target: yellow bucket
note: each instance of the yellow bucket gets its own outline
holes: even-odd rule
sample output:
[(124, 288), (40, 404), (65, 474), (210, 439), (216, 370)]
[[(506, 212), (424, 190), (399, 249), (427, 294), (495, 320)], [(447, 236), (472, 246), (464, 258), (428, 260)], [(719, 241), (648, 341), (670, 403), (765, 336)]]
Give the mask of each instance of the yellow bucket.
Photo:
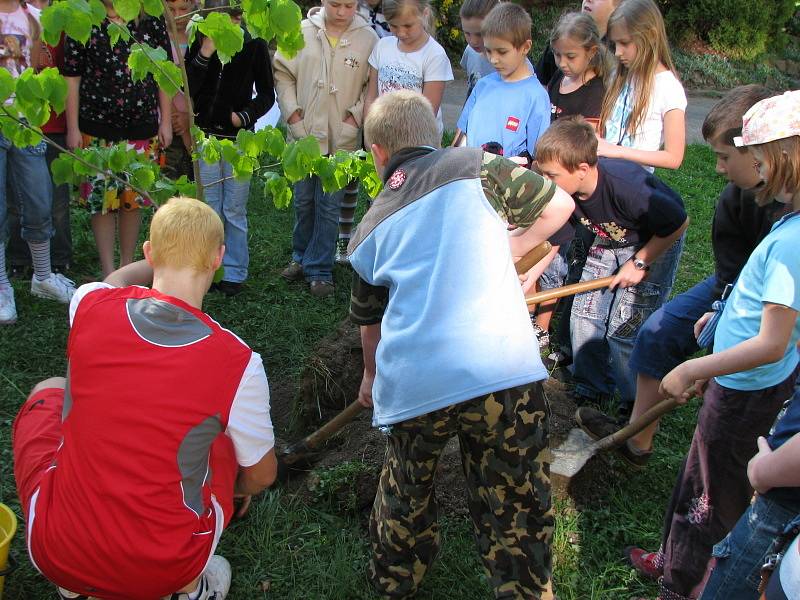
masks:
[(15, 513), (6, 505), (0, 503), (0, 600), (2, 600), (5, 575), (9, 574), (13, 569), (13, 561), (9, 567), (9, 549), (17, 528), (17, 519)]

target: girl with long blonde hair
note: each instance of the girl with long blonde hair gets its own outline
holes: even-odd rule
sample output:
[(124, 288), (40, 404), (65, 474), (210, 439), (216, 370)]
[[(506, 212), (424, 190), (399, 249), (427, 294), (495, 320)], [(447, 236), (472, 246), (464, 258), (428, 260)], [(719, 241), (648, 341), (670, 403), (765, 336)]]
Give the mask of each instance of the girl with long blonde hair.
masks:
[(615, 45), (616, 75), (611, 81), (605, 96), (600, 117), (600, 140), (598, 151), (599, 156), (627, 159), (641, 164), (652, 171), (654, 167), (677, 169), (682, 163), (685, 147), (685, 122), (686, 96), (672, 60), (662, 16), (653, 0), (624, 0), (610, 16), (608, 26), (609, 39)]

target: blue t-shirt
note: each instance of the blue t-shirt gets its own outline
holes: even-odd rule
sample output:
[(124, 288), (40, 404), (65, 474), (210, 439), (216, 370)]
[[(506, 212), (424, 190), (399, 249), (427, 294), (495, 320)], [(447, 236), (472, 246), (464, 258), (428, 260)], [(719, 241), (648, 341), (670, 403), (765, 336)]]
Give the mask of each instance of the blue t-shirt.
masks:
[(503, 155), (507, 157), (520, 156), (526, 152), (533, 158), (537, 140), (550, 124), (550, 105), (549, 96), (534, 74), (524, 80), (513, 82), (506, 82), (495, 72), (478, 80), (463, 109), (457, 125), (460, 130), (466, 133), (468, 147), (481, 147), (490, 142), (499, 143), (503, 149)]
[[(780, 304), (800, 312), (800, 262), (797, 255), (797, 246), (800, 239), (800, 216), (793, 212), (776, 223), (770, 232), (755, 249), (743, 269), (728, 300), (715, 332), (714, 353), (721, 352), (754, 337), (759, 333), (764, 303)], [(798, 354), (794, 347), (800, 337), (800, 325), (796, 320), (790, 341), (782, 358), (776, 362), (762, 365), (747, 371), (716, 377), (717, 382), (722, 386), (741, 391), (761, 390), (778, 384), (790, 376), (798, 362)]]

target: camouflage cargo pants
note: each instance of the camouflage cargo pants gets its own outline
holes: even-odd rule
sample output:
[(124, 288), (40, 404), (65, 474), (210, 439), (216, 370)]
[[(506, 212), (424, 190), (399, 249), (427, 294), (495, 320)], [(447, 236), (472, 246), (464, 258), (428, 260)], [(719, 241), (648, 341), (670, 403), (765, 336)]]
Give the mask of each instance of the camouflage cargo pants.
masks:
[(383, 598), (406, 598), (413, 595), (438, 553), (440, 541), (434, 492), (434, 477), (438, 460), (448, 440), (454, 435), (458, 435), (476, 541), (496, 599), (552, 599), (550, 543), (554, 524), (550, 494), (548, 437), (549, 411), (540, 383), (536, 382), (487, 395), (393, 425), (389, 434), (387, 453), (370, 521), (370, 537), (373, 556), (369, 566), (369, 576), (375, 588)]

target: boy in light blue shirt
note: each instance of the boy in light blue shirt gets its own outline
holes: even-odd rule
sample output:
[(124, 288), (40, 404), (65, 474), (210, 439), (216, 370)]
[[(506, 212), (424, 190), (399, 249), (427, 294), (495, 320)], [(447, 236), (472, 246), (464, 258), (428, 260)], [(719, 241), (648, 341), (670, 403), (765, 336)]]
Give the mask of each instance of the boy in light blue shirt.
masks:
[(537, 140), (550, 123), (548, 94), (536, 77), (527, 59), (527, 55), (531, 47), (531, 18), (521, 6), (511, 3), (501, 3), (492, 10), (483, 21), (482, 28), (485, 55), (497, 72), (480, 79), (470, 95), (460, 116), (454, 144), (463, 145), (462, 137), (466, 135), (466, 145), (472, 147), (485, 147), (490, 144), (505, 157), (525, 157), (527, 166), (532, 158)]
[[(430, 102), (420, 94), (402, 89), (379, 97), (365, 120), (365, 133), (385, 184), (348, 246), (354, 277), (351, 298), (351, 320), (360, 326), (365, 367), (358, 401), (374, 408), (373, 422), (387, 434), (387, 452), (370, 520), (370, 580), (381, 598), (411, 598), (440, 550), (434, 494), (436, 463), (449, 438), (458, 435), (469, 491), (468, 495), (478, 546), (496, 598), (552, 599), (550, 545), (553, 528), (547, 445), (549, 411), (540, 382), (548, 376), (537, 353), (529, 351), (536, 343), (512, 257), (522, 255), (561, 227), (575, 209), (572, 199), (554, 184), (506, 159), (475, 148), (434, 149), (440, 138)], [(520, 234), (508, 237), (507, 223), (518, 225)]]

